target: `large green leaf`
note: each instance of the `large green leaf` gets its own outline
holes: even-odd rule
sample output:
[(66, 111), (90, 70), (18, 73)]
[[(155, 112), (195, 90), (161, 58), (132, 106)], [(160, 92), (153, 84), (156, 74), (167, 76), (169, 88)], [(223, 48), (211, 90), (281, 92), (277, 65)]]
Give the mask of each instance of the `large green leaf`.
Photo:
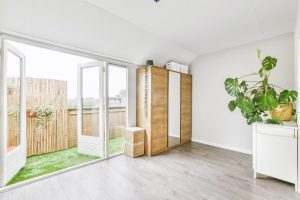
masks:
[(292, 90), (292, 91), (285, 90), (281, 92), (279, 96), (279, 102), (282, 103), (290, 103), (296, 101), (298, 94), (296, 91)]
[(274, 96), (274, 98), (276, 98), (276, 94), (277, 95), (275, 90), (276, 89), (273, 88), (269, 89), (268, 93)]
[(238, 94), (239, 90), (238, 79), (236, 78), (227, 78), (225, 81), (225, 89), (229, 95), (234, 96), (236, 96)]
[(289, 91), (287, 90), (285, 90), (281, 92), (279, 96), (279, 102), (282, 103), (287, 103), (289, 99)]
[(293, 102), (297, 100), (298, 92), (297, 92), (293, 90), (289, 92), (290, 96), (290, 97)]
[(254, 112), (250, 112), (252, 113), (247, 113), (243, 116), (246, 118), (248, 126), (249, 125), (250, 125), (254, 123), (255, 122), (262, 122), (262, 117), (261, 119), (260, 113)]
[(258, 106), (258, 108), (264, 111), (268, 111), (272, 109), (273, 108), (277, 107), (278, 104), (275, 97), (274, 98), (273, 94), (269, 93), (264, 93), (266, 94), (260, 94), (255, 96), (253, 100), (254, 100), (254, 101)]
[(277, 60), (278, 59), (274, 58), (270, 57), (272, 56), (268, 56), (263, 60), (262, 64), (264, 69), (268, 71), (272, 70), (275, 66), (276, 68)]
[(253, 111), (254, 110), (254, 106), (252, 102), (249, 101), (245, 98), (243, 99), (238, 102), (238, 106), (241, 110), (242, 113), (249, 113)]
[(248, 85), (246, 81), (242, 81), (240, 84), (240, 86), (243, 90), (243, 92), (247, 92), (248, 88)]
[(236, 105), (235, 101), (230, 101), (228, 105), (228, 107), (230, 111), (234, 111), (236, 107)]

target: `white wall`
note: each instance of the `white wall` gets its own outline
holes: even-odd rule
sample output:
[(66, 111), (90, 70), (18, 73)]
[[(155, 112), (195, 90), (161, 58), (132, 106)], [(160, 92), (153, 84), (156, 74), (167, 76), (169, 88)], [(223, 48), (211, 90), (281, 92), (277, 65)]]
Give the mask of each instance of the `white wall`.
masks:
[[(295, 79), (297, 89), (300, 95), (300, 90), (299, 92), (300, 86), (300, 80), (299, 82), (300, 76), (300, 4), (298, 1), (298, 9), (296, 22), (294, 38), (295, 54), (294, 52), (295, 58), (295, 75), (296, 81)], [(298, 101), (297, 104), (297, 108), (300, 108), (300, 101)], [(299, 115), (299, 109), (297, 109)]]
[[(295, 30), (294, 38), (295, 52), (295, 69), (296, 85), (298, 93), (300, 94), (300, 90), (299, 92), (300, 86), (300, 80), (299, 82), (300, 76), (300, 4), (298, 1), (297, 11), (298, 9), (297, 16)], [(299, 109), (300, 107), (300, 102), (298, 99), (297, 104), (297, 113), (299, 117), (300, 115)], [(300, 161), (300, 148), (298, 148), (298, 165), (299, 167)], [(298, 116), (298, 129), (299, 127), (300, 120)], [(298, 191), (300, 191), (300, 186), (298, 183)], [(300, 168), (298, 167), (298, 174), (300, 173)], [(300, 142), (300, 138), (298, 136), (298, 143)], [(298, 182), (300, 181), (300, 177), (298, 177)]]
[(294, 54), (294, 41), (293, 34), (290, 33), (274, 38), (222, 51), (207, 55), (200, 56), (193, 61), (191, 69), (193, 77), (193, 140), (239, 151), (249, 153), (252, 151), (251, 126), (248, 126), (239, 111), (229, 112), (227, 105), (231, 98), (226, 92), (224, 88), (224, 80), (228, 77), (238, 77), (242, 75), (257, 71), (260, 67), (257, 57), (256, 49), (260, 47), (263, 56), (269, 55), (278, 58), (278, 63), (277, 67), (273, 72), (270, 78), (270, 81), (285, 88), (291, 89), (295, 89)]
[(139, 64), (143, 64), (148, 59), (152, 59), (158, 64), (163, 64), (169, 60), (173, 60), (188, 64), (195, 58), (195, 54), (176, 45), (170, 43), (118, 17), (83, 0), (0, 0), (0, 30), (2, 29), (24, 34), (57, 43), (69, 45), (101, 54)]
[[(297, 16), (295, 30), (294, 36), (294, 40), (295, 52), (294, 51), (295, 59), (295, 77), (296, 87), (299, 95), (300, 93), (299, 89), (300, 89), (299, 85), (300, 83), (299, 78), (300, 80), (300, 4), (298, 1), (297, 10)], [(297, 115), (300, 116), (299, 107), (300, 109), (300, 103), (298, 99), (297, 104)], [(300, 166), (300, 148), (298, 148), (298, 166)], [(299, 124), (300, 120), (298, 116), (298, 130), (299, 128)], [(298, 174), (300, 174), (300, 167), (298, 167)], [(298, 184), (298, 190), (299, 192), (300, 190), (300, 184)], [(300, 176), (298, 176), (298, 183), (300, 182)], [(298, 139), (298, 145), (300, 141), (300, 140), (299, 136)]]

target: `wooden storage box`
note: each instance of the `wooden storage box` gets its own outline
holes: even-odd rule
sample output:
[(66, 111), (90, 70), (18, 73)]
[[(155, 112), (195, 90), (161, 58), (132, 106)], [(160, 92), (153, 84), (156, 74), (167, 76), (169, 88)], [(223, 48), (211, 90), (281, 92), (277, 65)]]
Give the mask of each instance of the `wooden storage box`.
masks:
[(126, 128), (125, 135), (125, 154), (131, 157), (136, 157), (144, 154), (144, 148), (145, 150), (144, 143), (144, 129), (136, 127), (129, 127), (131, 128)]

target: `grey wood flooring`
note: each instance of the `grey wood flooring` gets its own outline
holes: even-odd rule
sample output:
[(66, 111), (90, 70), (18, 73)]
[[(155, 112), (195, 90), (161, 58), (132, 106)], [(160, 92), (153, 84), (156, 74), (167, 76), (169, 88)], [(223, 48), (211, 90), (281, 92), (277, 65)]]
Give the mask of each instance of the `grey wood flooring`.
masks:
[(118, 200), (122, 199), (129, 200), (159, 200), (163, 199), (178, 200), (200, 199), (215, 200), (213, 199), (223, 200), (227, 199), (234, 200), (251, 200), (255, 199), (260, 200), (299, 199), (298, 194), (294, 192), (294, 185), (270, 178), (262, 179), (253, 179), (252, 164), (251, 156), (205, 145), (196, 143), (190, 143), (185, 145), (175, 148), (165, 153), (152, 157), (142, 157), (133, 159), (123, 155), (86, 167), (72, 171), (1, 194), (0, 195), (0, 200), (102, 200), (109, 199)]
[(178, 137), (168, 136), (168, 146), (171, 147), (175, 145), (181, 144), (180, 143), (180, 138)]

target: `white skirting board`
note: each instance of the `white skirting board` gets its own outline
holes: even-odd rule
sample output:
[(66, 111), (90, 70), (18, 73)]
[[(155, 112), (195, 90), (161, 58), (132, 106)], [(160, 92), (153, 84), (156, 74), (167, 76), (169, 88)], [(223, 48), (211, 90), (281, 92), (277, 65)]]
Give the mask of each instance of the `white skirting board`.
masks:
[(252, 155), (252, 151), (248, 150), (235, 147), (225, 145), (221, 144), (219, 144), (207, 141), (200, 139), (192, 138), (192, 141), (195, 142), (204, 144), (216, 147), (225, 149), (234, 151), (246, 154)]

